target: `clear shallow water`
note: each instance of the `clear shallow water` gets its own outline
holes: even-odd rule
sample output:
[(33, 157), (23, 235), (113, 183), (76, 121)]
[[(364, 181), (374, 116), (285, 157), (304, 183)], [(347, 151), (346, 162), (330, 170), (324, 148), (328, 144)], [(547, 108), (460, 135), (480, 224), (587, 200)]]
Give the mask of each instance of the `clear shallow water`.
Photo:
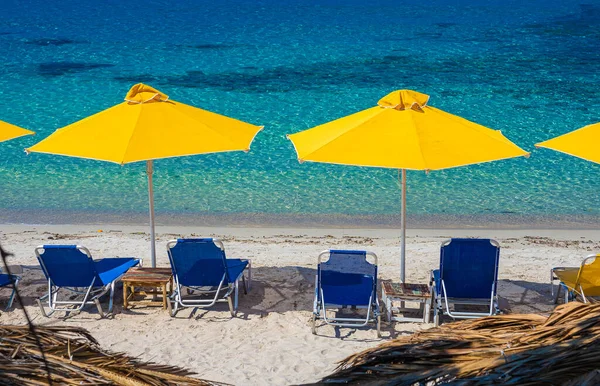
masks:
[(400, 205), (397, 171), (297, 162), (292, 145), (284, 136), (375, 105), (378, 99), (395, 89), (410, 88), (432, 95), (429, 104), (498, 130), (532, 154), (530, 159), (516, 159), (429, 173), (409, 172), (408, 210), (412, 219), (431, 225), (448, 218), (463, 225), (484, 222), (576, 223), (580, 220), (593, 225), (600, 215), (600, 166), (545, 149), (535, 150), (532, 144), (600, 120), (600, 49), (600, 1), (585, 1), (585, 5), (563, 1), (458, 1), (406, 2), (394, 6), (385, 1), (231, 1), (127, 2), (63, 1), (56, 3), (32, 0), (26, 3), (4, 0), (0, 6), (0, 119), (37, 131), (38, 135), (0, 143), (0, 222), (37, 222), (36, 213), (43, 213), (45, 222), (109, 221), (144, 221), (147, 210), (147, 189), (144, 163), (119, 166), (108, 163), (39, 154), (25, 156), (21, 150), (50, 134), (53, 130), (120, 102), (132, 84), (142, 81), (162, 90), (176, 100), (264, 126), (248, 153), (228, 153), (160, 160), (155, 163), (155, 208), (162, 221), (189, 221), (220, 218), (225, 222), (309, 222), (341, 225), (366, 222), (385, 225), (396, 221)]

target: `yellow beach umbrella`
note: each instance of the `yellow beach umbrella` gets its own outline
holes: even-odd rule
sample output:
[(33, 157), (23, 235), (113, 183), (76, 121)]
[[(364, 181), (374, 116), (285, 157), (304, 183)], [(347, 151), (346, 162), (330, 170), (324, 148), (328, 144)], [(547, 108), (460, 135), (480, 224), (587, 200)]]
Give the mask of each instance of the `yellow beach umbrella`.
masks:
[(35, 134), (33, 131), (27, 130), (14, 125), (10, 124), (6, 122), (0, 121), (0, 142), (6, 141), (12, 139), (17, 138), (22, 136)]
[(151, 231), (151, 244), (152, 266), (155, 267), (155, 246), (152, 177), (153, 164), (151, 160), (172, 157), (231, 151), (249, 151), (251, 143), (256, 135), (263, 127), (257, 126), (171, 100), (167, 95), (149, 86), (140, 83), (133, 86), (126, 96), (124, 102), (57, 130), (45, 139), (25, 151), (29, 152), (47, 153), (106, 161), (122, 164), (146, 160), (148, 178)]
[(541, 147), (550, 149), (593, 162), (600, 163), (600, 155), (598, 151), (598, 144), (600, 141), (600, 123), (589, 125), (546, 141), (534, 145), (537, 147)]
[(300, 162), (308, 161), (361, 166), (402, 169), (401, 245), (401, 257), (400, 272), (401, 280), (405, 281), (406, 179), (406, 170), (437, 170), (521, 156), (528, 156), (529, 154), (504, 137), (500, 131), (493, 130), (427, 105), (429, 96), (412, 90), (397, 90), (380, 99), (376, 106), (298, 133), (287, 136), (294, 144)]

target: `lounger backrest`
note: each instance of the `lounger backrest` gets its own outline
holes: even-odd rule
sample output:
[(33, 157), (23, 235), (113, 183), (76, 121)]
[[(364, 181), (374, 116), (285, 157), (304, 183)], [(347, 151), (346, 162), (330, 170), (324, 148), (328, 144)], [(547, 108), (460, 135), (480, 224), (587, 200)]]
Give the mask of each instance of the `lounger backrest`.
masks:
[(588, 256), (582, 263), (579, 273), (578, 282), (583, 289), (585, 296), (600, 296), (600, 255), (596, 255), (594, 256)]
[(318, 268), (319, 272), (319, 279), (323, 285), (330, 284), (352, 284), (358, 282), (362, 282), (367, 277), (371, 280), (374, 286), (376, 286), (377, 270), (377, 265), (367, 261), (366, 255), (366, 251), (340, 250), (330, 250), (328, 260), (319, 264)]
[(174, 276), (176, 276), (180, 284), (186, 286), (218, 286), (222, 279), (224, 274), (226, 275), (224, 285), (229, 284), (229, 279), (227, 276), (225, 254), (224, 250), (217, 246), (212, 238), (199, 238), (197, 239), (178, 239), (174, 245), (169, 244), (168, 252)]
[(63, 287), (87, 287), (91, 285), (93, 279), (96, 278), (96, 272), (92, 258), (79, 247), (75, 245), (45, 245), (36, 249), (36, 254), (46, 278), (51, 280), (56, 286)]
[(447, 296), (455, 298), (490, 298), (493, 286), (494, 294), (496, 289), (499, 255), (499, 247), (495, 241), (488, 239), (462, 239), (456, 238), (442, 245), (440, 259), (440, 276), (444, 283)]

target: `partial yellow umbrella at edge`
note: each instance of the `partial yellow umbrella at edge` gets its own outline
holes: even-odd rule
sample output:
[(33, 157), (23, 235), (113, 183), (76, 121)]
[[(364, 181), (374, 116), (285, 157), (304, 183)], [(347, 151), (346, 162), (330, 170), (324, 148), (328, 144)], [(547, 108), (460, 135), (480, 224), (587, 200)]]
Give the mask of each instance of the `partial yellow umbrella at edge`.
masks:
[(0, 120), (0, 142), (9, 140), (28, 135), (36, 134), (34, 132), (11, 124)]
[(141, 83), (133, 86), (126, 95), (124, 102), (83, 119), (58, 130), (25, 151), (61, 155), (113, 162), (121, 165), (139, 161), (146, 161), (148, 178), (151, 233), (152, 266), (155, 266), (154, 215), (152, 177), (153, 160), (164, 158), (231, 151), (249, 151), (251, 142), (263, 126), (257, 126), (175, 101), (169, 99), (167, 95), (147, 85)]
[(300, 162), (307, 161), (359, 166), (390, 168), (402, 170), (401, 249), (401, 280), (404, 281), (405, 240), (406, 170), (437, 170), (530, 155), (505, 137), (499, 132), (427, 105), (430, 96), (411, 90), (397, 90), (382, 98), (376, 106), (295, 134), (287, 135), (294, 145)]
[(540, 143), (535, 144), (536, 147), (547, 148), (596, 163), (600, 163), (600, 153), (598, 150), (598, 143), (600, 143), (600, 123), (595, 123), (570, 132)]

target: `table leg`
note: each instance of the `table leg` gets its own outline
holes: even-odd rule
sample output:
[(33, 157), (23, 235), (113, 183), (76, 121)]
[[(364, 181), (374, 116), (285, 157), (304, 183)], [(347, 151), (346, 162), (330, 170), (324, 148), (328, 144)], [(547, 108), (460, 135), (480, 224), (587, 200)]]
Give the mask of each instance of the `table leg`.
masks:
[(167, 283), (163, 283), (162, 286), (163, 305), (163, 309), (166, 309), (167, 307)]
[(127, 287), (128, 287), (127, 283), (123, 283), (123, 299), (124, 303), (123, 308), (126, 309), (127, 309), (128, 305), (127, 292)]

